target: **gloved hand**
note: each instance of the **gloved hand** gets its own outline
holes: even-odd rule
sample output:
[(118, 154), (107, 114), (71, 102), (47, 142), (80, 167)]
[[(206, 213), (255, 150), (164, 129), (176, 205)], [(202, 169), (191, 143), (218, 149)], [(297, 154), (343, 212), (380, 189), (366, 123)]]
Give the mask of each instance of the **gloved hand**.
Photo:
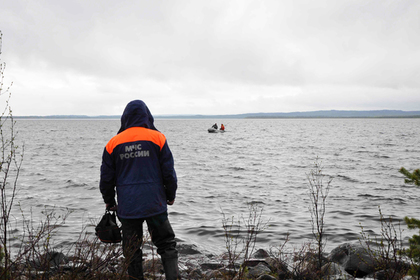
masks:
[(117, 211), (117, 207), (118, 209), (117, 205), (114, 205), (106, 204), (106, 210), (111, 211)]

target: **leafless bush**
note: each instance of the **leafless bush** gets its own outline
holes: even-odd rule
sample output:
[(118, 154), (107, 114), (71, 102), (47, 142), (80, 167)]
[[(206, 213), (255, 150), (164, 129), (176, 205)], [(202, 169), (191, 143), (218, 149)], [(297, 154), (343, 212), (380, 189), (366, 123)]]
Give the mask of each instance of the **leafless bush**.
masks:
[[(0, 155), (0, 194), (1, 198), (0, 205), (0, 250), (1, 254), (0, 258), (2, 262), (1, 277), (9, 274), (10, 268), (10, 250), (11, 252), (9, 233), (11, 232), (10, 223), (10, 217), (15, 198), (16, 198), (17, 182), (23, 159), (23, 147), (21, 151), (16, 143), (15, 121), (14, 121), (11, 108), (9, 105), (10, 96), (11, 96), (10, 88), (12, 84), (4, 89), (4, 73), (6, 66), (6, 64), (2, 62), (0, 56), (0, 97), (6, 95), (5, 105), (0, 117), (0, 142), (1, 146)], [(1, 56), (2, 38), (2, 34), (0, 30), (0, 54)]]
[(314, 279), (321, 279), (321, 271), (318, 266), (318, 260), (317, 251), (310, 242), (303, 243), (300, 247), (289, 248), (286, 246), (290, 236), (288, 236), (278, 248), (272, 247), (270, 250), (270, 256), (273, 263), (271, 264), (272, 268), (275, 272), (278, 279), (291, 279), (295, 280)]
[(385, 218), (379, 206), (379, 212), (381, 225), (380, 234), (373, 237), (371, 237), (364, 229), (361, 225), (361, 237), (359, 240), (360, 244), (365, 248), (366, 252), (374, 261), (375, 271), (384, 271), (384, 279), (390, 280), (393, 279), (402, 279), (407, 273), (409, 267), (403, 255), (399, 253), (403, 250), (402, 233), (403, 232), (400, 226), (400, 222), (396, 223), (391, 217)]
[(307, 174), (309, 196), (311, 203), (309, 209), (311, 214), (312, 228), (312, 232), (314, 236), (317, 246), (318, 270), (321, 271), (322, 263), (322, 254), (324, 250), (326, 244), (325, 227), (325, 221), (324, 221), (326, 210), (326, 200), (328, 196), (332, 179), (329, 177), (323, 174), (322, 166), (317, 157), (314, 165), (314, 169), (311, 170), (309, 174)]
[[(235, 220), (234, 216), (227, 218), (224, 212), (222, 222), (224, 231), (226, 250), (230, 271), (227, 272), (228, 279), (244, 279), (246, 270), (246, 266), (244, 264), (249, 260), (255, 249), (258, 235), (266, 228), (267, 224), (262, 218), (263, 209), (258, 207), (256, 204), (248, 203), (248, 217), (241, 216), (241, 218)], [(237, 265), (240, 260), (243, 263), (238, 267)]]

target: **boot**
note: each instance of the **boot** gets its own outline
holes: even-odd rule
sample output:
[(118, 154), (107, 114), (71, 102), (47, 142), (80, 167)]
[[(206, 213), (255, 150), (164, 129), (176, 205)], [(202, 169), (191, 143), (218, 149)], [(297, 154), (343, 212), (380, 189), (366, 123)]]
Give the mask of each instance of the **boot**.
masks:
[(136, 264), (130, 264), (128, 268), (129, 279), (132, 280), (144, 280), (142, 265), (140, 262), (140, 265)]
[(138, 250), (137, 254), (134, 255), (128, 267), (128, 271), (129, 277), (130, 280), (144, 280), (143, 271), (141, 250)]
[(162, 259), (162, 261), (163, 267), (165, 272), (166, 280), (176, 280), (181, 279), (180, 276), (178, 265), (178, 258), (165, 258), (167, 259)]

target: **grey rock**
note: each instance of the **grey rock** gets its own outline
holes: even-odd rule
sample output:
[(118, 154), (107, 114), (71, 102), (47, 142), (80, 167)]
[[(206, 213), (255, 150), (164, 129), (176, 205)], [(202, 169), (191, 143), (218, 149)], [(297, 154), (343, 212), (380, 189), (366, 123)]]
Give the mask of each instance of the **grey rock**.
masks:
[(247, 267), (254, 267), (262, 263), (266, 266), (270, 265), (264, 260), (258, 259), (250, 259), (245, 261), (244, 261), (243, 265)]
[(257, 259), (265, 259), (269, 257), (270, 257), (269, 253), (266, 251), (262, 249), (260, 249), (256, 251), (252, 256), (252, 258)]
[(33, 262), (33, 266), (36, 268), (43, 270), (48, 270), (49, 267), (58, 267), (63, 264), (65, 264), (69, 262), (69, 258), (62, 253), (60, 252), (51, 251), (44, 254), (38, 259)]
[(198, 279), (196, 280), (203, 279), (203, 274), (201, 270), (199, 269), (193, 269), (193, 270), (189, 272), (188, 277), (187, 279), (191, 279), (193, 280)]
[(207, 262), (209, 263), (204, 263), (200, 264), (201, 269), (204, 270), (216, 270), (223, 267), (224, 266), (220, 263), (216, 262)]
[(376, 260), (372, 256), (367, 249), (357, 244), (345, 243), (332, 250), (328, 257), (330, 261), (342, 265), (345, 270), (350, 274), (356, 277), (363, 277), (370, 274), (375, 272)]
[(355, 278), (348, 273), (347, 273), (343, 267), (336, 263), (327, 263), (321, 268), (322, 278), (326, 280), (330, 280), (334, 279), (338, 280), (339, 279), (353, 279)]
[(207, 279), (224, 279), (222, 278), (223, 276), (221, 272), (216, 270), (211, 270), (213, 271), (209, 271), (205, 273), (206, 280)]
[(199, 251), (197, 246), (192, 244), (179, 244), (181, 245), (177, 245), (177, 249), (179, 253), (179, 254), (186, 255), (192, 255), (201, 254), (201, 252)]
[(257, 264), (259, 265), (249, 268), (249, 270), (247, 274), (247, 276), (254, 279), (259, 277), (260, 276), (265, 275), (271, 273), (271, 271), (267, 266), (262, 263)]
[(257, 280), (277, 280), (276, 278), (270, 275), (262, 275), (258, 277)]
[(401, 275), (399, 275), (399, 273), (392, 269), (388, 269), (386, 270), (381, 270), (373, 273), (367, 276), (369, 278), (373, 278), (379, 280), (397, 279), (401, 279)]

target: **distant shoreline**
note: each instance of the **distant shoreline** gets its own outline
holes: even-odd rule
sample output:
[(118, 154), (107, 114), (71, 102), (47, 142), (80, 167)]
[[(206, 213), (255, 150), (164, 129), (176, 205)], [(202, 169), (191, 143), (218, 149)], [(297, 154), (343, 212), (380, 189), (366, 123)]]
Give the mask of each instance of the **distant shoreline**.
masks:
[[(283, 120), (292, 119), (416, 119), (420, 118), (420, 116), (404, 116), (398, 117), (394, 116), (372, 117), (257, 117), (235, 118), (231, 118), (233, 117), (227, 118), (222, 116), (212, 117), (211, 116), (207, 117), (162, 117), (158, 116), (153, 118), (156, 120), (187, 120), (224, 119), (244, 119), (242, 120), (249, 119), (261, 119), (259, 120), (268, 119), (285, 119)], [(16, 120), (120, 120), (120, 117), (114, 117), (116, 118), (110, 117), (59, 117), (45, 116), (41, 117), (25, 116), (20, 116), (16, 117), (12, 117)]]
[[(290, 112), (292, 113), (251, 113), (243, 114), (211, 115), (154, 115), (155, 119), (307, 119), (311, 118), (320, 119), (352, 118), (350, 119), (359, 118), (420, 118), (420, 111), (385, 110), (359, 111), (327, 110), (329, 111)], [(12, 116), (16, 119), (120, 119), (120, 115), (102, 115), (98, 116), (76, 115), (51, 115), (47, 116)]]

